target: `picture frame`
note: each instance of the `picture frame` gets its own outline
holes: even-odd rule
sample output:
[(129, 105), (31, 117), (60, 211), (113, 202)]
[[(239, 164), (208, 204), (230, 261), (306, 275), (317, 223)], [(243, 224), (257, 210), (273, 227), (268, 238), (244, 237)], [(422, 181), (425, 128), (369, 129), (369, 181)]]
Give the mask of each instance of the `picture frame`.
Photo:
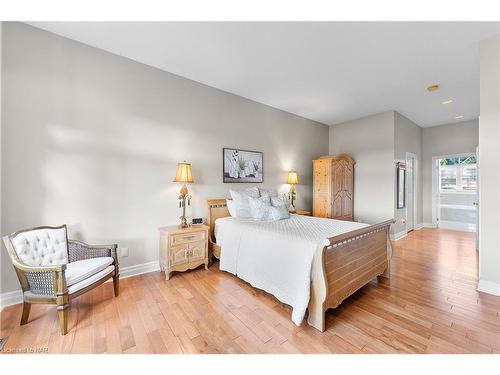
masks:
[(223, 183), (263, 183), (264, 179), (263, 178), (264, 173), (263, 166), (263, 153), (259, 151), (244, 150), (235, 148), (223, 148), (222, 156), (223, 158)]
[(398, 162), (396, 167), (397, 173), (397, 195), (396, 193), (397, 200), (396, 204), (398, 209), (405, 208), (406, 200), (406, 167), (405, 163)]

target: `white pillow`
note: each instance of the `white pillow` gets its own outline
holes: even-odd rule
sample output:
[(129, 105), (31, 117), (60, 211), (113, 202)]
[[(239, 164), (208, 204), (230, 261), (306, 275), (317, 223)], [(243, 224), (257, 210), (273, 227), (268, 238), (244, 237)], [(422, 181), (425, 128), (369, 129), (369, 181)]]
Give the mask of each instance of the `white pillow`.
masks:
[(259, 188), (260, 194), (260, 196), (267, 196), (274, 197), (278, 197), (278, 193), (276, 189), (272, 189), (268, 190)]
[(230, 216), (235, 217), (236, 217), (237, 213), (235, 205), (233, 200), (227, 199), (226, 200), (226, 205), (229, 212)]
[(286, 194), (281, 194), (283, 195), (273, 197), (272, 195), (271, 198), (271, 202), (272, 206), (276, 206), (285, 205), (287, 209), (289, 208), (290, 204), (289, 200)]
[(260, 192), (258, 187), (250, 187), (252, 188), (248, 188), (241, 190), (230, 190), (231, 197), (234, 191), (235, 194), (236, 193), (242, 194), (248, 196), (246, 197), (251, 197), (256, 198), (260, 197)]
[(290, 214), (286, 205), (282, 204), (283, 205), (274, 206), (269, 206), (268, 219), (271, 220), (275, 221), (278, 220), (286, 219), (290, 218)]
[(260, 195), (259, 191), (257, 187), (252, 187), (254, 188), (250, 188), (243, 190), (239, 191), (235, 190), (230, 190), (230, 194), (232, 198), (234, 203), (235, 213), (234, 217), (241, 218), (250, 218), (252, 217), (248, 200), (250, 198), (258, 198)]
[(258, 220), (268, 220), (269, 214), (269, 209), (271, 208), (269, 195), (257, 198), (248, 198), (250, 209), (251, 215), (253, 219)]

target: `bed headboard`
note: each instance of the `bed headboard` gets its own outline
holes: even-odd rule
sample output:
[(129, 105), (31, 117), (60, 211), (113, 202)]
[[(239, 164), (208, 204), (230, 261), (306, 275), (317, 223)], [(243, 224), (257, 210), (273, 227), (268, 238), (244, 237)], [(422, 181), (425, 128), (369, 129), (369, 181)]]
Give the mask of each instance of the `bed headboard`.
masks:
[(227, 208), (226, 199), (209, 199), (205, 202), (207, 202), (208, 215), (207, 219), (207, 223), (210, 227), (210, 238), (209, 240), (213, 243), (215, 243), (214, 228), (214, 224), (216, 219), (230, 216), (229, 212)]

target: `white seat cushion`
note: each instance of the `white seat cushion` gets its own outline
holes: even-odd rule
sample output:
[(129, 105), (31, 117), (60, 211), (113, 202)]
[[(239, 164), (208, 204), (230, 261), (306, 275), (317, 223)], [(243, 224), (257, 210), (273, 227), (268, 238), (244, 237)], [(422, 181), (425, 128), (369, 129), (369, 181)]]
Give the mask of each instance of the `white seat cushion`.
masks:
[(83, 281), (88, 278), (100, 272), (105, 269), (113, 263), (114, 259), (111, 257), (99, 257), (95, 258), (89, 259), (72, 262), (67, 264), (66, 272), (65, 273), (67, 286), (69, 287)]
[(115, 265), (111, 265), (97, 273), (67, 288), (70, 295), (81, 290), (103, 278), (111, 273), (115, 270)]

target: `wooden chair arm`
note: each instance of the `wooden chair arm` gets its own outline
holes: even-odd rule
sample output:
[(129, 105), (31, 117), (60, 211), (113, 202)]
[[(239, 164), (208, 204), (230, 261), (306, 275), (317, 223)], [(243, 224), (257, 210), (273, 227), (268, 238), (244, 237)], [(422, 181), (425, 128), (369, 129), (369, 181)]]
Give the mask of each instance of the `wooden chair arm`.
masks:
[(118, 244), (90, 245), (81, 241), (75, 240), (68, 240), (68, 248), (69, 262), (85, 259), (97, 258), (98, 257), (109, 256), (113, 258), (115, 265), (118, 265), (118, 257), (117, 252)]
[(23, 292), (29, 291), (35, 295), (57, 296), (67, 293), (66, 279), (65, 276), (66, 264), (47, 266), (28, 266), (16, 260), (13, 260), (14, 267), (20, 279)]
[(57, 265), (45, 266), (30, 266), (20, 262), (15, 259), (11, 259), (14, 266), (18, 269), (23, 272), (62, 272), (66, 270), (66, 264)]

